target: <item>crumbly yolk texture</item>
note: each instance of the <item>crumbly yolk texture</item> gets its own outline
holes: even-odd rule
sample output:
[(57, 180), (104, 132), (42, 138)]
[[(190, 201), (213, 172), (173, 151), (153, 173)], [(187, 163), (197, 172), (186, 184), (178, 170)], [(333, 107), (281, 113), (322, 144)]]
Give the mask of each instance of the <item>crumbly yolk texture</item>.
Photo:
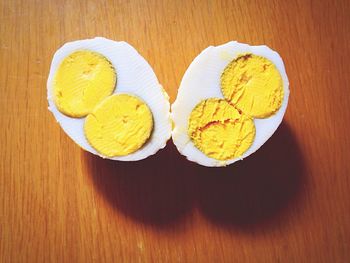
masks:
[(225, 69), (221, 76), (221, 89), (224, 97), (238, 109), (244, 113), (255, 118), (265, 118), (271, 116), (281, 107), (284, 95), (282, 78), (279, 72), (273, 63), (269, 60), (263, 57), (251, 54), (244, 54), (246, 55), (241, 55), (230, 63)]
[(73, 52), (63, 60), (58, 68), (54, 78), (54, 101), (59, 111), (68, 116), (73, 117), (83, 117), (90, 113), (96, 105), (113, 92), (116, 82), (116, 73), (114, 68), (110, 62), (105, 57), (98, 53), (85, 50)]
[(190, 137), (197, 148), (210, 157), (219, 160), (227, 160), (239, 157), (252, 145), (255, 137), (255, 126), (253, 121), (249, 116), (242, 114), (226, 100), (211, 98), (213, 99), (202, 100), (193, 110), (190, 115), (188, 132)]
[(153, 128), (153, 119), (151, 111), (147, 105), (137, 97), (126, 94), (122, 94), (118, 95), (113, 95), (108, 97), (95, 107), (96, 108), (87, 116), (84, 127), (84, 131), (87, 139), (91, 146), (104, 156), (111, 157), (128, 155), (139, 149), (143, 146), (150, 136)]

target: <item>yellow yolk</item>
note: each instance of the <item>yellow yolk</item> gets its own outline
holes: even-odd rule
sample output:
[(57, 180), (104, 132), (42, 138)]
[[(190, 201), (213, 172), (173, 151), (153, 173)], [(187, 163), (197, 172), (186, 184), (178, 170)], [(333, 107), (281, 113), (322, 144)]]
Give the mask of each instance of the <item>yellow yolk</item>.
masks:
[(273, 63), (269, 60), (263, 57), (251, 54), (246, 54), (240, 56), (231, 62), (225, 69), (221, 76), (221, 89), (225, 98), (234, 105), (238, 109), (249, 116), (257, 118), (265, 118), (274, 114), (281, 106), (284, 94), (282, 78), (279, 72)]
[(111, 63), (102, 55), (91, 51), (82, 50), (80, 51), (76, 51), (65, 58), (60, 65), (54, 77), (54, 100), (57, 107), (60, 112), (71, 117), (83, 117), (90, 113), (96, 105), (113, 92), (116, 82), (116, 73)]
[(188, 132), (195, 146), (208, 156), (220, 160), (227, 160), (239, 157), (252, 145), (255, 137), (255, 128), (253, 120), (249, 117), (241, 113), (229, 103), (226, 100), (213, 98), (202, 101), (194, 108), (190, 116)]
[(127, 94), (111, 95), (101, 102), (86, 118), (84, 129), (86, 137), (91, 146), (97, 150), (101, 154), (108, 157), (123, 156), (132, 153), (141, 148), (150, 136), (153, 128), (153, 119), (152, 114), (148, 106), (138, 98)]

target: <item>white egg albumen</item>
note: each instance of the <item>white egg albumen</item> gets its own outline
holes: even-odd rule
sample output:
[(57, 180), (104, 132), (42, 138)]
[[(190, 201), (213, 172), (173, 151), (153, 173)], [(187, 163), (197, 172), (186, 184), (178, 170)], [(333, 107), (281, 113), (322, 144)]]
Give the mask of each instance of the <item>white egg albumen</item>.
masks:
[[(171, 135), (170, 105), (168, 96), (160, 84), (153, 70), (146, 60), (128, 43), (121, 41), (115, 41), (100, 37), (92, 39), (80, 40), (67, 43), (57, 50), (53, 57), (47, 83), (47, 90), (49, 109), (53, 114), (59, 124), (70, 138), (85, 150), (108, 159), (124, 161), (134, 161), (143, 159), (154, 154), (159, 150), (165, 147), (167, 142)], [(98, 153), (88, 142), (84, 134), (84, 128), (85, 118), (72, 118), (63, 114), (57, 109), (53, 99), (53, 82), (54, 76), (62, 60), (76, 50), (89, 50), (97, 52), (105, 56), (113, 65), (116, 70), (117, 78), (116, 88), (112, 94), (119, 94), (124, 93), (137, 96), (146, 103), (152, 112), (153, 116), (153, 130), (150, 138), (143, 147), (135, 152), (128, 155), (109, 158)]]
[[(265, 46), (252, 46), (234, 41), (218, 46), (211, 46), (202, 51), (193, 61), (185, 73), (179, 88), (177, 97), (171, 108), (171, 115), (174, 125), (172, 136), (173, 141), (180, 153), (189, 160), (208, 167), (221, 166), (229, 165), (250, 155), (260, 148), (272, 135), (281, 123), (287, 107), (289, 95), (289, 83), (283, 62), (278, 53)], [(188, 135), (188, 122), (190, 114), (196, 105), (201, 101), (210, 98), (225, 98), (221, 92), (220, 79), (221, 75), (227, 65), (234, 59), (242, 53), (252, 53), (266, 58), (273, 62), (279, 71), (283, 80), (284, 96), (281, 107), (273, 116), (263, 119), (254, 119), (256, 130), (256, 136), (252, 145), (241, 157), (223, 161), (211, 158), (206, 155), (195, 146)]]

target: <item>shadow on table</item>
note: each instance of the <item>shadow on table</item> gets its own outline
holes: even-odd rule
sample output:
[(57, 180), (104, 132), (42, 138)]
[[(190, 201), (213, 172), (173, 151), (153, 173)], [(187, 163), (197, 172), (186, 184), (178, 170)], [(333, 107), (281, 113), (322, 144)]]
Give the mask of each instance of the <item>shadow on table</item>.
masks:
[(110, 203), (115, 208), (119, 210), (128, 216), (143, 223), (160, 227), (170, 225), (176, 222), (188, 212), (192, 208), (193, 200), (191, 193), (193, 174), (191, 167), (195, 167), (197, 165), (187, 162), (177, 151), (174, 145), (170, 142), (165, 148), (156, 154), (144, 160), (135, 162), (124, 162), (105, 160), (101, 158), (85, 152), (84, 156), (87, 169), (97, 189)]
[(302, 196), (302, 192), (306, 183), (306, 178), (302, 156), (297, 143), (290, 129), (286, 124), (282, 124), (274, 135), (261, 149), (245, 160), (227, 168), (209, 169), (202, 169), (201, 178), (201, 186), (198, 193), (198, 199), (201, 210), (212, 222), (225, 226), (230, 226), (250, 231), (261, 229), (265, 229), (272, 224), (279, 223), (278, 221), (285, 213), (289, 211), (288, 207), (298, 204), (297, 199)]
[(118, 162), (105, 160), (88, 153), (84, 153), (87, 169), (97, 189), (109, 202), (112, 206), (132, 218), (146, 224), (162, 227), (170, 225), (175, 223), (196, 205), (203, 214), (213, 223), (223, 227), (232, 227), (250, 231), (259, 228), (263, 228), (287, 212), (292, 204), (297, 204), (306, 180), (304, 172), (302, 155), (295, 139), (290, 129), (286, 124), (282, 124), (276, 133), (263, 147), (250, 157), (243, 161), (224, 168), (209, 168), (200, 166), (188, 161), (178, 153), (175, 147), (171, 142), (157, 154), (142, 161), (134, 162)]

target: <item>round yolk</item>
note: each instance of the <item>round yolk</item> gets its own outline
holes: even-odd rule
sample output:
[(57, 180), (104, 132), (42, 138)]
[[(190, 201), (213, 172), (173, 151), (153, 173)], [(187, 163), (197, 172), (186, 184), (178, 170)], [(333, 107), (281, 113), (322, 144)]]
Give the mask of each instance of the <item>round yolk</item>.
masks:
[(86, 137), (91, 146), (97, 150), (101, 154), (108, 157), (123, 156), (132, 153), (141, 148), (150, 136), (153, 128), (153, 121), (152, 114), (148, 106), (138, 98), (127, 94), (119, 94), (110, 96), (97, 105), (93, 112), (88, 115), (86, 119), (84, 129)]
[(113, 92), (116, 84), (116, 73), (111, 63), (102, 55), (91, 51), (81, 50), (83, 51), (77, 51), (71, 54), (64, 59), (58, 68), (54, 78), (54, 99), (56, 106), (60, 112), (71, 117), (83, 117), (90, 113), (98, 103)]
[(212, 98), (202, 101), (194, 108), (190, 116), (188, 133), (196, 147), (208, 156), (220, 160), (227, 160), (239, 157), (252, 145), (255, 137), (255, 128), (253, 120), (249, 117), (239, 112), (238, 110), (225, 100)]
[(282, 78), (279, 72), (273, 63), (269, 60), (263, 57), (251, 54), (247, 54), (240, 56), (231, 62), (225, 69), (221, 76), (221, 87), (224, 97), (238, 109), (250, 116), (257, 118), (265, 118), (274, 114), (281, 106), (284, 94)]

